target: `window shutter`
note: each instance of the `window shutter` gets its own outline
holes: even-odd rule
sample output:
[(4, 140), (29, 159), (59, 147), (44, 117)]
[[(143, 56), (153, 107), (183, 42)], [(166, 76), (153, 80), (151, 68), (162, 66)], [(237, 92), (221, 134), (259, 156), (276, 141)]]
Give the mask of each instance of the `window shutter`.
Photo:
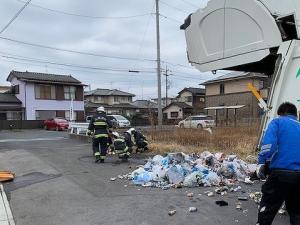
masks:
[(64, 89), (62, 85), (57, 85), (56, 88), (56, 99), (59, 100), (64, 100)]
[(78, 101), (83, 101), (83, 87), (82, 86), (78, 86), (77, 88), (76, 86), (75, 99)]

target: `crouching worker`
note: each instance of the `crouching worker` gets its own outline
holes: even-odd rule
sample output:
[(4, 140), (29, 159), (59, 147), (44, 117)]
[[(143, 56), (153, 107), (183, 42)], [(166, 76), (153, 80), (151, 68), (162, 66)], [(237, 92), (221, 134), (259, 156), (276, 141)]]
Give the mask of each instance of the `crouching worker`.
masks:
[[(271, 225), (278, 211), (284, 202), (290, 217), (290, 225), (300, 225), (300, 159), (300, 124), (297, 118), (297, 110), (296, 106), (287, 102), (280, 105), (277, 113), (279, 117), (271, 121), (267, 129), (262, 142), (261, 150), (258, 157), (259, 165), (257, 168), (257, 174), (259, 178), (264, 178), (266, 175), (266, 171), (269, 170), (269, 175), (266, 182), (262, 187), (262, 197), (259, 209), (257, 225)], [(269, 164), (269, 168), (267, 168), (266, 164)]]
[(126, 141), (124, 137), (120, 136), (117, 132), (113, 132), (113, 138), (114, 142), (113, 140), (114, 150), (117, 155), (118, 153), (119, 158), (126, 162), (130, 156), (130, 154), (128, 146), (126, 145)]
[(133, 134), (137, 149), (136, 151), (138, 152), (142, 152), (148, 150), (148, 142), (145, 136), (139, 131), (138, 131), (133, 128), (131, 128), (135, 130), (132, 131)]
[[(106, 156), (109, 144), (109, 130), (112, 126), (111, 122), (106, 116), (105, 110), (104, 107), (98, 107), (97, 109), (97, 113), (91, 120), (88, 129), (88, 135), (93, 135), (93, 151), (95, 158), (95, 162), (98, 163), (104, 163)], [(100, 152), (99, 150), (100, 147)]]

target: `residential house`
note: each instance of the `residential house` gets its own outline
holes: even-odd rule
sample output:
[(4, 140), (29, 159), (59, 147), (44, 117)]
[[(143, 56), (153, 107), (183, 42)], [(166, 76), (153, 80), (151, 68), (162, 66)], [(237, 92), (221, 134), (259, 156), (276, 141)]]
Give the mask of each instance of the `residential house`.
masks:
[(84, 120), (84, 112), (83, 85), (81, 82), (70, 75), (60, 75), (44, 73), (11, 71), (7, 79), (12, 85), (12, 92), (22, 103), (22, 107), (24, 111), (22, 118), (26, 120), (42, 120), (54, 117), (63, 117), (70, 120), (70, 109), (72, 104), (74, 114), (73, 119), (80, 121)]
[[(164, 107), (172, 103), (177, 101), (177, 98), (170, 97), (166, 98), (167, 97), (162, 97), (161, 100), (162, 107)], [(152, 98), (154, 99), (150, 99), (157, 104), (158, 104), (158, 98)]]
[(188, 116), (193, 115), (200, 114), (204, 112), (205, 104), (205, 89), (203, 88), (197, 88), (187, 87), (189, 88), (185, 88), (179, 92), (175, 102), (173, 102), (164, 108), (163, 111), (164, 120), (172, 120), (183, 119), (187, 117)]
[(23, 112), (22, 103), (14, 94), (4, 93), (0, 93), (0, 120), (21, 120), (22, 118)]
[(137, 109), (137, 113), (141, 113), (145, 114), (153, 112), (156, 113), (158, 112), (158, 107), (157, 103), (154, 102), (149, 100), (137, 100), (133, 102), (132, 101), (132, 105), (134, 105)]
[(95, 114), (96, 110), (99, 106), (101, 106), (105, 107), (107, 113), (110, 114), (119, 114), (127, 116), (130, 116), (135, 113), (137, 108), (133, 105), (131, 104), (133, 100), (132, 100), (135, 95), (133, 94), (114, 89), (113, 90), (107, 89), (94, 89), (96, 90), (89, 91), (84, 94), (85, 98), (85, 105), (86, 113), (87, 115), (91, 115)]
[(183, 119), (188, 116), (193, 114), (193, 107), (190, 105), (184, 102), (174, 102), (170, 104), (163, 109), (163, 117), (164, 121), (175, 121)]
[(270, 79), (265, 75), (257, 73), (241, 72), (233, 72), (228, 74), (221, 76), (203, 83), (201, 84), (206, 86), (206, 109), (208, 110), (208, 114), (215, 117), (219, 121), (232, 121), (237, 119), (241, 119), (248, 120), (259, 118), (262, 114), (262, 112), (258, 105), (257, 100), (251, 92), (247, 87), (248, 82), (249, 83), (253, 84), (256, 89), (259, 90), (263, 98), (266, 100), (268, 96), (268, 88), (270, 85)]
[(196, 88), (188, 87), (190, 88), (185, 88), (179, 92), (177, 98), (177, 102), (183, 102), (189, 105), (193, 108), (193, 114), (197, 114), (202, 113), (204, 112), (205, 104), (205, 89), (203, 88)]
[(132, 103), (137, 109), (135, 114), (131, 119), (132, 124), (136, 126), (141, 125), (141, 126), (148, 125), (153, 125), (157, 124), (158, 107), (157, 103), (154, 102), (149, 100), (137, 100)]

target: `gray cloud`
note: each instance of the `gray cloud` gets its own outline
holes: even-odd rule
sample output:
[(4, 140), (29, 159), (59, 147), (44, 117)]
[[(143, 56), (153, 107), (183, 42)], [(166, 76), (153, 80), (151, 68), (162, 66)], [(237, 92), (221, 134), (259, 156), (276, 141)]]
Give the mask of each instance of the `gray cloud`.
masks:
[[(69, 16), (45, 10), (29, 5), (14, 22), (1, 36), (34, 43), (42, 44), (55, 47), (114, 56), (136, 58), (134, 57), (156, 59), (155, 15), (150, 15), (129, 19), (114, 19), (104, 20)], [(139, 98), (147, 99), (156, 96), (157, 88), (156, 83), (155, 62), (137, 61), (112, 59), (75, 54), (38, 48), (0, 40), (0, 54), (6, 53), (70, 64), (87, 65), (108, 68), (116, 68), (139, 69), (152, 72), (136, 74), (121, 72), (97, 71), (53, 65), (48, 65), (44, 63), (28, 62), (10, 59), (0, 58), (0, 83), (4, 84), (7, 76), (11, 70), (50, 72), (62, 74), (71, 74), (86, 84), (91, 84), (92, 88), (115, 88), (134, 93)], [(213, 76), (209, 73), (202, 74), (188, 64), (186, 57), (184, 32), (179, 30), (180, 23), (175, 21), (184, 21), (189, 12), (193, 12), (195, 8), (181, 0), (162, 0), (165, 2), (184, 11), (175, 10), (161, 3), (161, 13), (169, 18), (161, 18), (161, 46), (162, 60), (184, 65), (190, 68), (169, 65), (170, 69), (174, 71), (174, 76), (170, 76), (172, 84), (169, 94), (175, 96), (179, 90), (187, 86), (197, 87), (199, 83), (203, 82), (203, 78), (209, 79)], [(154, 0), (114, 0), (110, 1), (104, 0), (50, 0), (32, 0), (32, 4), (77, 14), (108, 17), (119, 16), (124, 16), (153, 13)], [(23, 3), (17, 0), (1, 0), (0, 15), (0, 27), (2, 28), (17, 11), (21, 8)], [(206, 1), (198, 0), (185, 0), (195, 5), (203, 6)]]

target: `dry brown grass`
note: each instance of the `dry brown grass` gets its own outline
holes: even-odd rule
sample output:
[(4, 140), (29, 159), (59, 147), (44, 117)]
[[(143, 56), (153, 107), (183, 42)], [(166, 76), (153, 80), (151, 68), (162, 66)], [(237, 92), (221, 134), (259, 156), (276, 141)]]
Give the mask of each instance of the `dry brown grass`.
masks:
[(156, 154), (161, 154), (170, 152), (174, 152), (197, 153), (202, 152), (206, 150), (213, 152), (223, 152), (227, 154), (236, 154), (245, 159), (249, 155), (255, 155), (255, 148), (257, 143), (259, 126), (252, 126), (250, 127), (237, 127), (217, 128), (213, 130), (213, 135), (206, 131), (195, 129), (179, 129), (179, 128), (169, 131), (153, 131), (147, 132), (148, 139), (150, 140), (150, 149)]

